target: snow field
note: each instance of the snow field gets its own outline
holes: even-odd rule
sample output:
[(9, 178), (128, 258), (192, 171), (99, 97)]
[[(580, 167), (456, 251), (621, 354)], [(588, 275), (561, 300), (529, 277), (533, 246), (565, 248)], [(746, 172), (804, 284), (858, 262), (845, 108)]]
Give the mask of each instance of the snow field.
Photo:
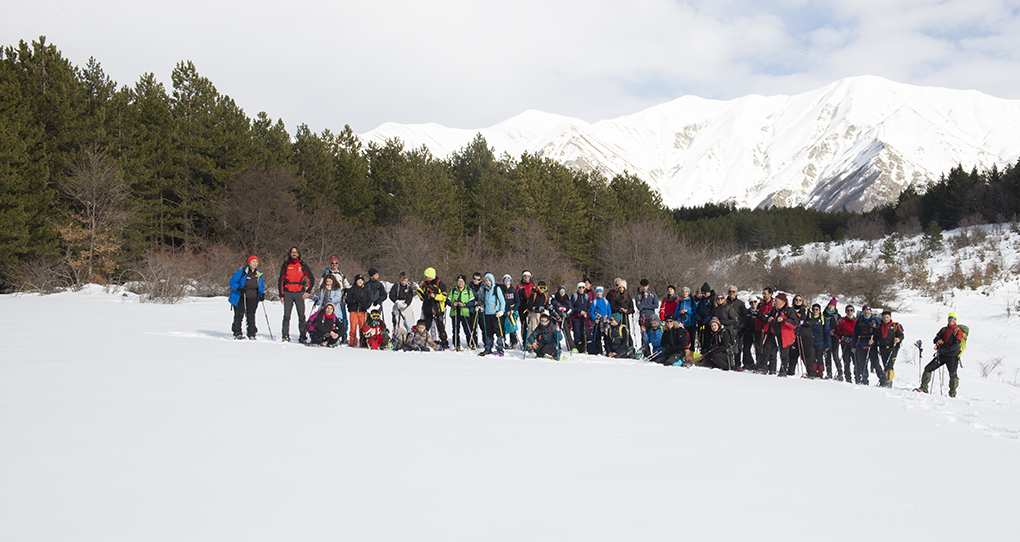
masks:
[[(92, 288), (72, 294), (0, 296), (0, 332), (5, 348), (0, 367), (0, 520), (9, 540), (576, 540), (710, 540), (1012, 539), (1020, 470), (1014, 468), (1020, 436), (1020, 388), (979, 376), (977, 363), (965, 362), (959, 399), (914, 393), (917, 366), (901, 357), (894, 389), (670, 367), (578, 355), (567, 361), (480, 357), (467, 353), (413, 353), (314, 348), (268, 341), (233, 341), (228, 330), (232, 316), (225, 298), (193, 299), (171, 306), (139, 303), (136, 296)], [(966, 309), (960, 320), (992, 335), (972, 334), (967, 354), (1012, 356), (1008, 335), (1015, 321)], [(897, 313), (907, 330), (907, 342), (930, 339), (941, 324), (926, 313), (941, 308), (915, 299), (912, 310)], [(269, 318), (278, 339), (282, 305), (268, 303)], [(269, 338), (260, 308), (260, 339)], [(972, 296), (959, 293), (957, 302), (964, 307)]]

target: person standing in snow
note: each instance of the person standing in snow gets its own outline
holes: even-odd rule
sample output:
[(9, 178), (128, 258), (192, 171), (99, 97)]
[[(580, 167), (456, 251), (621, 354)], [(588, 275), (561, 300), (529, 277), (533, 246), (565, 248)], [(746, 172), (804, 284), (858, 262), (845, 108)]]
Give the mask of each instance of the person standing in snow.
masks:
[(422, 301), (422, 315), (429, 330), (435, 325), (438, 334), (440, 349), (445, 350), (449, 348), (449, 344), (445, 327), (444, 318), (448, 293), (447, 287), (437, 276), (435, 268), (429, 267), (424, 272), (425, 280), (417, 290), (416, 294)]
[(794, 295), (792, 306), (797, 316), (797, 326), (794, 345), (791, 350), (790, 376), (794, 375), (799, 360), (803, 360), (805, 367), (805, 374), (809, 377), (815, 376), (812, 365), (813, 361), (812, 357), (814, 340), (812, 324), (808, 321), (811, 314), (801, 295)]
[(281, 267), (278, 286), (284, 308), (281, 338), (284, 342), (290, 342), (290, 320), (292, 308), (297, 308), (300, 342), (306, 342), (305, 300), (309, 297), (315, 282), (309, 266), (301, 258), (299, 249), (295, 246), (290, 249), (288, 255)]
[(757, 338), (757, 301), (752, 299), (748, 303), (744, 318), (741, 324), (741, 338), (739, 350), (741, 357), (743, 371), (751, 371), (755, 370), (755, 362), (752, 356), (752, 350), (755, 346)]
[(402, 271), (399, 275), (398, 282), (392, 285), (389, 294), (389, 298), (393, 305), (393, 325), (395, 330), (400, 330), (406, 332), (413, 326), (411, 322), (414, 322), (411, 304), (414, 298), (416, 286), (410, 283), (407, 273)]
[[(471, 332), (469, 339), (472, 348), (476, 348), (479, 343), (478, 338), (478, 331), (480, 327), (482, 317), (481, 312), (482, 307), (476, 304), (472, 309), (469, 321)], [(478, 298), (479, 292), (482, 285), (482, 274), (479, 272), (475, 272), (472, 277), (471, 281), (467, 285), (471, 291), (474, 298)]]
[(855, 357), (855, 379), (861, 384), (867, 386), (869, 377), (868, 361), (871, 360), (871, 365), (880, 378), (880, 383), (884, 386), (885, 377), (879, 365), (877, 351), (874, 347), (876, 342), (875, 338), (878, 326), (878, 322), (872, 315), (870, 307), (865, 305), (856, 321), (852, 341), (852, 351)]
[(854, 364), (853, 339), (853, 335), (856, 322), (855, 307), (848, 304), (845, 308), (845, 315), (837, 322), (836, 332), (841, 348), (844, 367), (844, 382), (854, 382), (860, 385), (860, 381), (857, 377), (856, 370), (852, 369)]
[(824, 359), (825, 353), (829, 346), (829, 341), (831, 337), (827, 322), (822, 314), (820, 305), (816, 303), (811, 307), (811, 316), (807, 319), (811, 327), (812, 337), (811, 345), (804, 344), (806, 352), (805, 363), (812, 368), (811, 376), (818, 378), (824, 378), (825, 374)]
[(572, 353), (588, 353), (588, 336), (591, 335), (590, 330), (592, 326), (591, 313), (591, 303), (586, 291), (586, 284), (583, 282), (578, 282), (576, 293), (571, 297), (570, 302), (568, 322), (568, 326), (573, 336), (574, 350)]
[(262, 273), (257, 269), (259, 262), (257, 256), (251, 255), (247, 260), (246, 265), (237, 270), (229, 282), (231, 292), (228, 300), (234, 309), (234, 318), (232, 329), (235, 339), (243, 339), (241, 323), (244, 317), (247, 322), (247, 338), (252, 340), (256, 339), (257, 330), (255, 315), (258, 303), (264, 300), (265, 294), (265, 286)]
[(660, 303), (659, 314), (658, 314), (660, 321), (665, 322), (667, 314), (675, 314), (679, 298), (676, 293), (676, 288), (672, 285), (668, 285), (666, 295), (662, 298)]
[(639, 315), (639, 323), (643, 330), (647, 331), (651, 326), (651, 320), (656, 317), (656, 312), (659, 307), (659, 301), (657, 296), (654, 292), (650, 290), (650, 281), (646, 278), (640, 280), (638, 292), (635, 298), (636, 309)]
[(379, 273), (377, 269), (373, 267), (368, 269), (368, 279), (366, 286), (369, 291), (371, 304), (372, 307), (381, 309), (383, 303), (387, 296), (385, 287), (379, 279)]
[(791, 361), (790, 350), (796, 338), (796, 330), (799, 319), (794, 309), (788, 305), (786, 293), (779, 293), (774, 300), (774, 308), (770, 317), (771, 333), (776, 337), (780, 362), (779, 377), (786, 377), (795, 373), (795, 366)]
[(951, 311), (947, 318), (947, 325), (938, 331), (933, 341), (936, 347), (936, 358), (925, 366), (920, 387), (917, 391), (928, 393), (933, 372), (943, 365), (947, 367), (950, 375), (949, 396), (956, 397), (959, 385), (958, 370), (959, 362), (966, 345), (965, 333), (957, 323), (957, 313)]
[(529, 300), (536, 287), (532, 280), (532, 275), (529, 271), (525, 270), (520, 281), (517, 286), (516, 293), (518, 320), (521, 330), (522, 342), (524, 349), (526, 349), (527, 337), (531, 329), (529, 319)]
[(691, 290), (687, 287), (683, 287), (677, 305), (675, 313), (679, 322), (685, 329), (688, 334), (688, 348), (694, 351), (697, 332), (696, 307), (696, 302), (691, 296)]
[(347, 308), (349, 315), (349, 339), (348, 344), (352, 347), (358, 347), (363, 339), (362, 330), (367, 320), (367, 313), (371, 307), (371, 293), (366, 286), (363, 275), (357, 274), (355, 277), (355, 282), (347, 292), (346, 298)]
[(500, 323), (500, 318), (504, 315), (506, 308), (505, 299), (495, 284), (495, 279), (493, 273), (486, 273), (484, 277), (483, 282), (478, 291), (478, 305), (481, 309), (481, 321), (480, 326), (484, 343), (484, 349), (478, 354), (482, 356), (492, 354), (494, 344), (496, 348), (495, 355), (502, 356), (504, 352), (503, 332)]
[(333, 275), (338, 281), (336, 287), (342, 291), (347, 290), (351, 286), (345, 275), (339, 270), (340, 261), (337, 256), (332, 256), (329, 261), (329, 267), (323, 269), (321, 276), (323, 279), (328, 275)]
[(837, 309), (837, 299), (832, 297), (822, 314), (825, 324), (829, 331), (828, 344), (824, 354), (825, 360), (826, 379), (833, 379), (833, 363), (835, 364), (836, 374), (835, 378), (841, 382), (843, 379), (843, 372), (840, 355), (840, 344), (838, 335), (836, 329), (840, 318)]
[(904, 337), (902, 325), (892, 321), (892, 312), (884, 309), (881, 319), (877, 335), (878, 343), (877, 348), (883, 367), (885, 377), (883, 385), (891, 388), (894, 376), (894, 366), (898, 353), (900, 345)]
[(471, 321), (475, 318), (476, 296), (472, 288), (468, 287), (465, 275), (458, 275), (455, 287), (449, 293), (448, 301), (452, 326), (452, 341), (454, 349), (458, 352), (462, 351), (461, 330), (463, 330), (466, 344), (465, 346), (472, 349), (476, 347), (472, 334)]
[(596, 353), (601, 353), (605, 350), (605, 346), (608, 336), (609, 320), (612, 314), (610, 306), (604, 295), (604, 288), (601, 286), (595, 286), (595, 298), (592, 302), (591, 307), (591, 311), (593, 319), (593, 330)]
[(512, 278), (509, 274), (505, 274), (502, 278), (502, 283), (498, 286), (501, 292), (504, 296), (506, 308), (503, 315), (500, 319), (500, 324), (504, 334), (504, 342), (509, 338), (509, 343), (508, 347), (512, 349), (517, 347), (518, 341), (518, 333), (519, 326), (518, 313), (517, 292), (512, 283)]

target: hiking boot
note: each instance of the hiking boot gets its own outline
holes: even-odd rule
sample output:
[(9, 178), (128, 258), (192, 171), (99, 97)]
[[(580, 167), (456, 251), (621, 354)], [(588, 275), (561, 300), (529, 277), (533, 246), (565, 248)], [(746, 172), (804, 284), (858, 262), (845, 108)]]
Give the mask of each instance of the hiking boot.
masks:
[(949, 396), (953, 398), (957, 397), (957, 392), (959, 384), (959, 377), (951, 377), (949, 383)]
[(252, 334), (250, 335), (248, 335), (247, 338), (249, 340), (256, 340), (256, 335)]
[(239, 334), (234, 334), (234, 340), (244, 340), (244, 336), (243, 335), (238, 333)]
[(487, 350), (483, 350), (477, 354), (480, 357), (488, 355), (492, 353), (491, 350), (485, 349)]
[(291, 342), (291, 340), (289, 336), (285, 336), (281, 337), (281, 342)]

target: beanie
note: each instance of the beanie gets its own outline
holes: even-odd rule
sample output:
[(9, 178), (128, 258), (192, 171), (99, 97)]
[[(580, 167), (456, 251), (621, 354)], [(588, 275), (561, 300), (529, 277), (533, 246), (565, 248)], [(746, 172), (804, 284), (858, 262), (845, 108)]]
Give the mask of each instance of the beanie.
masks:
[(378, 272), (378, 270), (376, 268), (372, 267), (373, 268), (369, 268), (367, 273), (369, 277), (370, 277), (377, 274)]
[(707, 282), (705, 282), (702, 286), (700, 291), (704, 293), (706, 293), (711, 292), (711, 288)]
[(787, 297), (785, 293), (779, 293), (775, 298), (776, 300), (780, 300), (781, 301), (785, 304), (789, 304), (788, 303)]
[(436, 277), (436, 272), (434, 268), (430, 267), (425, 269), (424, 273), (424, 277), (429, 280), (435, 279)]
[(837, 306), (837, 298), (833, 297), (829, 302), (828, 305), (835, 307)]
[(253, 260), (258, 261), (258, 259), (256, 255), (252, 255), (248, 257), (246, 261), (246, 264), (250, 264)]

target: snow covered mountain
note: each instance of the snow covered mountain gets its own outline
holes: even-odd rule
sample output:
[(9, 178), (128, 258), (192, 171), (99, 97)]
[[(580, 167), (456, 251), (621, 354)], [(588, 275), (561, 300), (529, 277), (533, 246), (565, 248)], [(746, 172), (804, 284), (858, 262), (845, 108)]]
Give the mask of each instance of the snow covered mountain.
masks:
[(724, 102), (687, 96), (630, 115), (590, 124), (581, 120), (531, 110), (487, 129), (453, 129), (434, 124), (410, 125), (387, 123), (360, 136), (367, 142), (399, 138), (409, 148), (426, 145), (435, 156), (444, 157), (462, 148), (479, 132), (497, 152), (518, 156), (526, 150), (583, 170), (601, 169), (608, 177), (629, 170), (661, 192), (664, 202), (671, 207), (699, 205), (709, 202), (731, 202), (741, 206), (805, 206), (827, 210), (865, 210), (894, 199), (910, 184), (936, 178), (957, 164), (981, 169), (1015, 163), (1020, 153), (1020, 101), (995, 98), (978, 92), (911, 86), (871, 76), (847, 78), (816, 90), (793, 96), (749, 96)]

